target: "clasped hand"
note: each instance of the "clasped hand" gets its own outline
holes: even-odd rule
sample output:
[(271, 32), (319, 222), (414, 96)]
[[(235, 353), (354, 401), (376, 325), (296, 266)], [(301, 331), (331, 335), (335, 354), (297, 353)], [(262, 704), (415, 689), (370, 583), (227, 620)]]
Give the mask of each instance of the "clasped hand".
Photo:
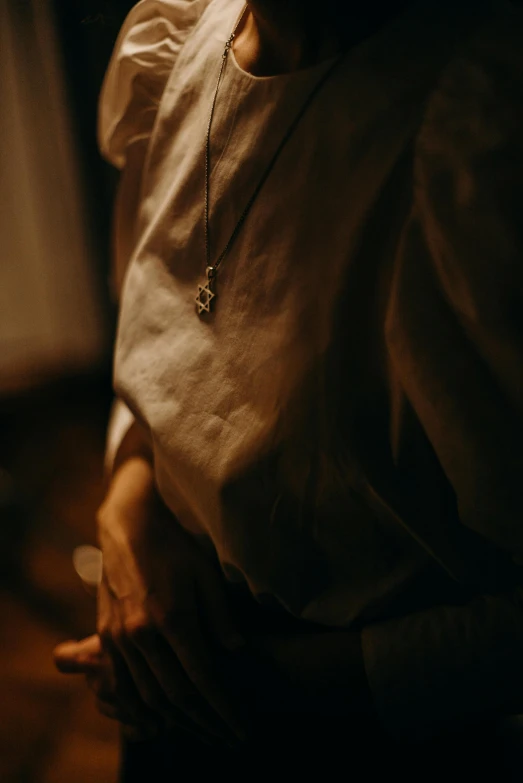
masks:
[(84, 672), (97, 697), (101, 711), (121, 721), (153, 732), (167, 725), (176, 725), (209, 738), (218, 737), (230, 744), (245, 739), (245, 716), (223, 681), (216, 663), (216, 654), (225, 650), (235, 651), (245, 643), (229, 610), (221, 575), (217, 567), (182, 529), (161, 502), (155, 488), (152, 467), (144, 458), (128, 460), (119, 470), (98, 516), (99, 540), (104, 559), (104, 572), (98, 598), (98, 635), (82, 642), (62, 644), (55, 652), (56, 665), (63, 671)]

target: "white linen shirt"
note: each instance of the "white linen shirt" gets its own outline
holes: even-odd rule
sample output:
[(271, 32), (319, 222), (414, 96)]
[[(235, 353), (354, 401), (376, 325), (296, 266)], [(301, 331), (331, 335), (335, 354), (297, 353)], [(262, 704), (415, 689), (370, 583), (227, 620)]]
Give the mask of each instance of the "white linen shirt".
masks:
[[(485, 121), (482, 105), (492, 101), (506, 57), (521, 65), (515, 50), (522, 20), (502, 3), (415, 3), (406, 13), (345, 55), (319, 90), (273, 168), (219, 272), (214, 312), (199, 318), (194, 300), (206, 267), (203, 223), (205, 133), (224, 45), (242, 8), (241, 0), (142, 0), (131, 12), (121, 32), (106, 76), (100, 104), (100, 145), (105, 158), (125, 169), (127, 149), (138, 140), (148, 140), (134, 250), (125, 273), (115, 358), (115, 388), (128, 413), (144, 425), (153, 448), (158, 489), (180, 524), (216, 553), (227, 579), (244, 583), (255, 596), (300, 618), (331, 626), (361, 629), (367, 673), (379, 713), (392, 731), (424, 733), (445, 719), (449, 693), (463, 717), (498, 704), (514, 685), (514, 671), (505, 662), (523, 648), (523, 623), (518, 603), (503, 581), (523, 552), (520, 531), (484, 526), (477, 511), (467, 506), (469, 472), (463, 481), (456, 454), (448, 445), (467, 407), (467, 395), (445, 408), (438, 401), (455, 399), (458, 362), (449, 361), (449, 378), (436, 372), (427, 390), (416, 369), (460, 349), (447, 328), (460, 286), (459, 275), (434, 275), (441, 248), (469, 252), (465, 241), (449, 241), (447, 211), (453, 198), (458, 213), (474, 189), (476, 160), (457, 161), (459, 122)], [(210, 237), (213, 261), (219, 255), (286, 130), (332, 61), (280, 76), (258, 78), (243, 71), (230, 52), (219, 91), (211, 137)], [(493, 57), (489, 37), (497, 25), (507, 41)], [(468, 115), (451, 114), (459, 93), (469, 98)], [(492, 672), (493, 660), (504, 662), (505, 687)], [(495, 131), (476, 128), (482, 143)], [(508, 126), (502, 104), (493, 114)], [(445, 185), (448, 165), (458, 178)], [(430, 600), (419, 585), (432, 585)]]

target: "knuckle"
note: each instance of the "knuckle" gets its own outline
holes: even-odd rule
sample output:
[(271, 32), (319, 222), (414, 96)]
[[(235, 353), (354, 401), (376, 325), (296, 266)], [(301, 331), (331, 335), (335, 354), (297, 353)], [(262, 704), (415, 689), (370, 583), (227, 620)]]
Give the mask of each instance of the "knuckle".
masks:
[(129, 638), (135, 641), (142, 640), (147, 634), (150, 629), (150, 625), (147, 616), (141, 613), (138, 613), (127, 618), (124, 624), (124, 632)]
[(111, 634), (111, 640), (110, 644), (114, 645), (118, 647), (124, 646), (127, 640), (127, 635), (125, 627), (121, 625), (117, 627), (112, 629)]
[(102, 647), (106, 648), (111, 645), (112, 639), (112, 632), (110, 626), (106, 624), (99, 624), (97, 631), (102, 643)]
[(105, 619), (98, 618), (97, 623), (97, 632), (101, 638), (102, 638), (110, 634), (110, 622), (108, 618), (103, 618)]

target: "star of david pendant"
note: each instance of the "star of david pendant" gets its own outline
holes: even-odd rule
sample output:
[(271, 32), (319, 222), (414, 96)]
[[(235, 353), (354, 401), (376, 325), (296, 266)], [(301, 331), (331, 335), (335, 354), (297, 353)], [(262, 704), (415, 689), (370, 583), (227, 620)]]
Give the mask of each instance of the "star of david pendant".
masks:
[(208, 266), (206, 270), (208, 279), (205, 285), (198, 284), (198, 294), (195, 299), (197, 306), (198, 314), (202, 316), (202, 313), (210, 313), (211, 309), (211, 301), (217, 296), (213, 290), (214, 284), (214, 279), (216, 275), (216, 268)]

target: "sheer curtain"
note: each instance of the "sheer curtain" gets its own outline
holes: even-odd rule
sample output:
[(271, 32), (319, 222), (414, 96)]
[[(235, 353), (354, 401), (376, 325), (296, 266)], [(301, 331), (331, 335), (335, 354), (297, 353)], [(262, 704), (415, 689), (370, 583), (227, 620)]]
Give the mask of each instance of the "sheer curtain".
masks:
[(32, 384), (40, 378), (88, 368), (98, 362), (104, 350), (104, 321), (98, 301), (93, 253), (86, 226), (81, 184), (65, 89), (63, 68), (56, 39), (50, 0), (0, 0), (0, 392)]

